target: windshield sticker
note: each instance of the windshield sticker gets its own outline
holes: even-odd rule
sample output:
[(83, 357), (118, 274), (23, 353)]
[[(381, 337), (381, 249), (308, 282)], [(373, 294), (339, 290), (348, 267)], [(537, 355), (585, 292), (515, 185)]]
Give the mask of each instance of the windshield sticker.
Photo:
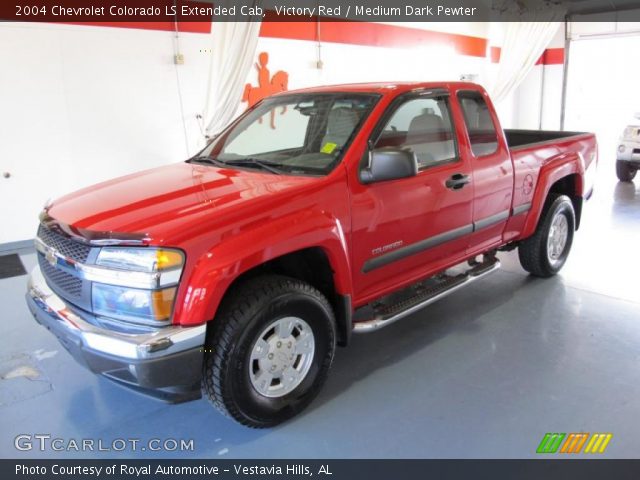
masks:
[(337, 145), (337, 144), (329, 142), (328, 142), (324, 144), (325, 145), (321, 148), (321, 152), (327, 154), (331, 154), (336, 149)]

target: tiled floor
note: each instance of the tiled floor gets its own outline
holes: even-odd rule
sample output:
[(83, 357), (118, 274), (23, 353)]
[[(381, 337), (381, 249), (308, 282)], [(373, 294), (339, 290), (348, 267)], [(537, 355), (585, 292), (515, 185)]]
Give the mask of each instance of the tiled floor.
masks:
[[(147, 457), (174, 456), (219, 458), (338, 457), (531, 457), (545, 432), (613, 432), (605, 457), (640, 457), (640, 199), (640, 184), (618, 184), (607, 172), (585, 212), (585, 222), (575, 238), (574, 249), (562, 274), (549, 280), (530, 279), (519, 266), (515, 253), (502, 254), (502, 270), (378, 333), (355, 337), (352, 347), (339, 350), (331, 376), (321, 395), (304, 414), (277, 429), (258, 431), (243, 428), (221, 416), (203, 400), (172, 406), (136, 395), (82, 369), (59, 345), (52, 335), (33, 321), (24, 303), (26, 276), (0, 280), (0, 376), (0, 422), (3, 430), (0, 457)], [(194, 452), (87, 452), (17, 451), (12, 444), (15, 435), (44, 433), (65, 439), (99, 438), (108, 446), (116, 438), (194, 439)], [(21, 254), (28, 270), (35, 264), (34, 254)]]

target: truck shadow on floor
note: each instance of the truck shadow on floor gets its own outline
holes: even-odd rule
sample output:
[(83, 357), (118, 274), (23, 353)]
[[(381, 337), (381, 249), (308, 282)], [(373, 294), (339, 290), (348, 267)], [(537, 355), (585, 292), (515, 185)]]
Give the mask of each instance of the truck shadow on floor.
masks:
[[(447, 348), (456, 348), (455, 336), (475, 336), (479, 342), (487, 342), (486, 349), (495, 348), (495, 335), (487, 330), (499, 331), (503, 322), (528, 321), (546, 314), (546, 299), (552, 296), (554, 304), (564, 296), (564, 288), (561, 277), (544, 280), (503, 270), (473, 285), (437, 302), (406, 318), (377, 332), (353, 336), (352, 343), (348, 348), (338, 350), (332, 371), (324, 390), (307, 412), (320, 408), (335, 397), (342, 395), (350, 388), (378, 371), (400, 363), (415, 355), (430, 356), (426, 351), (445, 338), (451, 341)], [(425, 363), (425, 375), (436, 377), (442, 365)], [(529, 306), (531, 293), (541, 300), (533, 307)], [(447, 357), (464, 355), (459, 347)], [(518, 301), (518, 295), (529, 297), (529, 302)], [(525, 303), (529, 311), (521, 310)]]

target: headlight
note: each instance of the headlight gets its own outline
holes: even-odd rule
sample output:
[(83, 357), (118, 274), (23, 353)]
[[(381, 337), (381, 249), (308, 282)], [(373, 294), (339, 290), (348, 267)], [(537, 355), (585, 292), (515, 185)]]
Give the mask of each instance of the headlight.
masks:
[(169, 320), (171, 316), (175, 299), (176, 287), (159, 290), (144, 290), (125, 287), (119, 287), (94, 283), (92, 291), (93, 314), (129, 321), (141, 320), (146, 323), (161, 322)]
[(179, 250), (147, 248), (137, 248), (103, 247), (100, 252), (96, 264), (112, 268), (151, 273), (181, 267), (184, 261), (182, 253)]
[(78, 268), (83, 271), (84, 278), (90, 281), (119, 286), (146, 289), (156, 289), (175, 285), (179, 282), (184, 262), (184, 256), (180, 250), (150, 248), (142, 247), (136, 248), (104, 247), (100, 252), (96, 261), (96, 265), (79, 265)]
[(166, 322), (171, 318), (176, 293), (184, 263), (184, 255), (180, 250), (145, 247), (103, 247), (98, 256), (95, 265), (85, 265), (81, 267), (85, 278), (93, 282), (92, 293), (92, 305), (94, 314), (133, 322), (144, 323)]

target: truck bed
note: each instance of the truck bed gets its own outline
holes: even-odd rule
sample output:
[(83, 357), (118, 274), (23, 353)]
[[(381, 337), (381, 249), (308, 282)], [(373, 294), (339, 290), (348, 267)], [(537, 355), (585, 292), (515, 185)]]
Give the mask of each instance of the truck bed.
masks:
[(507, 143), (510, 149), (516, 149), (520, 147), (530, 146), (534, 144), (562, 139), (583, 134), (583, 132), (553, 131), (534, 130), (505, 129), (504, 131)]

